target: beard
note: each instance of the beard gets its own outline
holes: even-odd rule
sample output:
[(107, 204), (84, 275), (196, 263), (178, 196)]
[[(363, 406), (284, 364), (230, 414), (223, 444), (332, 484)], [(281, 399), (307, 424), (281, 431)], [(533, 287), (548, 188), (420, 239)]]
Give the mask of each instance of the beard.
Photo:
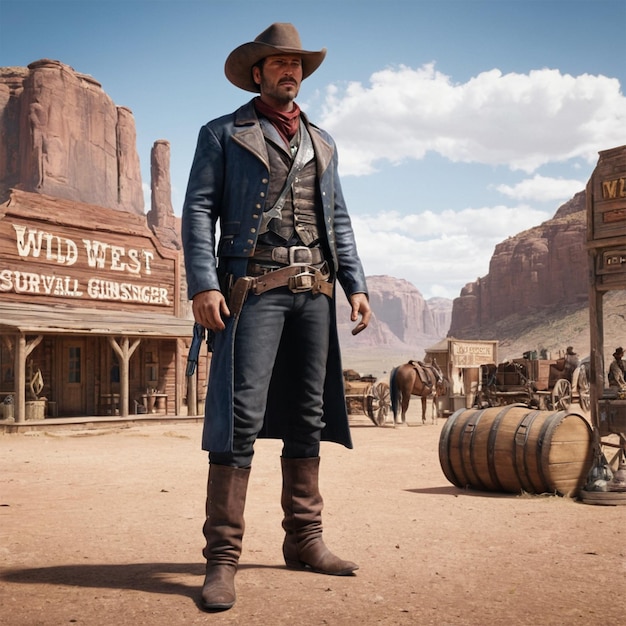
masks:
[(262, 77), (260, 85), (260, 90), (261, 94), (272, 99), (281, 104), (288, 104), (294, 101), (298, 94), (300, 88), (296, 80), (282, 80), (275, 84)]

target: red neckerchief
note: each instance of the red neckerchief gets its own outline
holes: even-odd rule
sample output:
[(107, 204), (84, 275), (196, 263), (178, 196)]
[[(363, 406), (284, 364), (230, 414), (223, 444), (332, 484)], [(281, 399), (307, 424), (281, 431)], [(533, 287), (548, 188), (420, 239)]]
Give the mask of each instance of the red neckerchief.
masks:
[(298, 131), (300, 118), (300, 108), (294, 101), (294, 107), (292, 111), (287, 113), (275, 110), (257, 97), (254, 101), (255, 107), (259, 113), (270, 120), (288, 146), (290, 141)]

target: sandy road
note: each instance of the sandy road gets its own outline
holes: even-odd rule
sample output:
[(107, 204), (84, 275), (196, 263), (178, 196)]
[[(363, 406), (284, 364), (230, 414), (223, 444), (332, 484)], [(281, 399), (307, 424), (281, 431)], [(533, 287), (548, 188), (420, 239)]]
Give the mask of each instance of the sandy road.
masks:
[(438, 463), (438, 444), (441, 425), (375, 428), (364, 418), (353, 425), (354, 451), (332, 444), (323, 444), (321, 473), (326, 541), (335, 552), (361, 564), (356, 576), (343, 578), (286, 570), (281, 555), (279, 442), (259, 441), (257, 447), (246, 510), (247, 527), (237, 584), (238, 602), (231, 611), (209, 615), (199, 610), (195, 602), (203, 576), (201, 531), (206, 477), (206, 457), (199, 447), (201, 425), (176, 423), (101, 430), (55, 431), (0, 435), (0, 611), (2, 623), (17, 626), (76, 624), (94, 626), (207, 624), (276, 625), (427, 625), (503, 625), (520, 624), (608, 626), (622, 624), (626, 605), (626, 520), (624, 507), (592, 506), (555, 496), (519, 496), (459, 490), (447, 482)]

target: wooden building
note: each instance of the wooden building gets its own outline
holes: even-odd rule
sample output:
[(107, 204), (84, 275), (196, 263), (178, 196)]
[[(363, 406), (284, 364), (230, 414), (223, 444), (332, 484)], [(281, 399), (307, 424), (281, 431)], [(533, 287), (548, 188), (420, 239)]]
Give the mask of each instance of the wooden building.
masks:
[(162, 245), (148, 226), (145, 216), (40, 194), (12, 189), (6, 202), (0, 204), (0, 406), (4, 417), (22, 421), (47, 417), (69, 417), (157, 412), (175, 415), (197, 415), (203, 394), (198, 392), (206, 382), (208, 363), (200, 363), (195, 377), (187, 381), (185, 373), (187, 355), (193, 331), (193, 320), (182, 310), (186, 300), (181, 282), (181, 251)]
[(497, 363), (498, 340), (462, 340), (449, 337), (426, 349), (424, 360), (429, 363), (435, 361), (449, 381), (450, 385), (447, 397), (440, 399), (440, 410), (447, 412), (453, 412), (462, 408), (471, 408), (478, 389), (481, 366)]
[[(618, 448), (613, 460), (614, 469), (626, 468), (626, 392), (607, 386), (610, 361), (604, 359), (611, 353), (613, 346), (605, 349), (604, 326), (605, 322), (604, 307), (604, 296), (610, 292), (620, 292), (626, 296), (626, 145), (599, 152), (598, 162), (587, 184), (587, 246), (590, 280), (590, 321), (591, 413), (594, 430), (599, 437), (608, 437), (603, 442), (608, 448)], [(622, 491), (623, 497), (618, 504), (626, 504), (626, 494)], [(615, 498), (610, 504), (617, 504)]]

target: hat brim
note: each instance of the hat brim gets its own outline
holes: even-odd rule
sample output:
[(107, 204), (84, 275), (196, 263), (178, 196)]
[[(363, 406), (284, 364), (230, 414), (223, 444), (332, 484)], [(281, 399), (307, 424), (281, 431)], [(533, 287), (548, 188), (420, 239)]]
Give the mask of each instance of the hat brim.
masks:
[(255, 93), (259, 91), (258, 86), (254, 81), (252, 75), (252, 67), (266, 57), (275, 55), (290, 54), (301, 57), (302, 61), (303, 79), (311, 75), (322, 63), (326, 55), (326, 47), (319, 51), (309, 51), (292, 48), (278, 47), (267, 44), (255, 42), (249, 42), (240, 46), (231, 52), (226, 61), (224, 70), (227, 78), (230, 82), (241, 89)]

